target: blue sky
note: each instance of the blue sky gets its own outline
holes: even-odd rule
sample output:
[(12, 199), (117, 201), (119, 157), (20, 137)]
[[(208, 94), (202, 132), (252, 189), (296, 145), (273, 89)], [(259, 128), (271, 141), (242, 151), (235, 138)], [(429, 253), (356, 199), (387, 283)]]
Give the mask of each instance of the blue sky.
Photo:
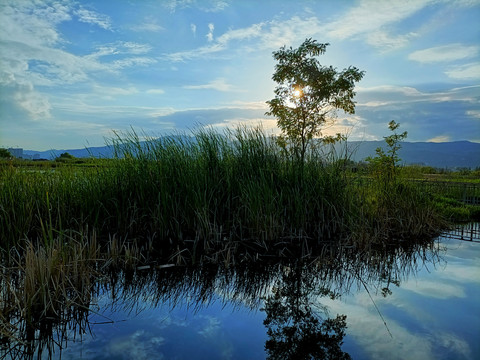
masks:
[(480, 141), (480, 0), (416, 1), (321, 1), (305, 0), (287, 1), (179, 0), (99, 1), (0, 0), (0, 146), (39, 150), (83, 148), (87, 146), (102, 146), (114, 131), (125, 131), (132, 127), (154, 136), (195, 128), (200, 124), (222, 129), (242, 123), (249, 125), (261, 124), (267, 131), (278, 132), (275, 119), (264, 115), (268, 109), (265, 101), (272, 99), (275, 84), (271, 79), (275, 64), (271, 53), (284, 45), (296, 47), (307, 38), (330, 44), (325, 55), (319, 57), (320, 63), (342, 69), (351, 65), (367, 72), (357, 87), (357, 107), (355, 116), (339, 113), (336, 124), (325, 129), (325, 133), (347, 132), (351, 140), (376, 140), (388, 135), (387, 124), (393, 119), (401, 123), (401, 130), (408, 130), (408, 141)]

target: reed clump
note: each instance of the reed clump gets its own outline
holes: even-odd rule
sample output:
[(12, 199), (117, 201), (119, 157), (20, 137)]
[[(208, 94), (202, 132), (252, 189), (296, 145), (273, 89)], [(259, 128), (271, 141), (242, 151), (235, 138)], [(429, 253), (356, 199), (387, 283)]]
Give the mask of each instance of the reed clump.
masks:
[(51, 338), (53, 328), (76, 325), (83, 326), (86, 319), (78, 313), (87, 313), (92, 299), (92, 291), (96, 285), (97, 275), (96, 263), (100, 255), (100, 248), (94, 235), (87, 241), (70, 241), (66, 243), (64, 238), (56, 238), (48, 247), (38, 242), (34, 243), (30, 241), (25, 242), (22, 249), (12, 249), (8, 260), (2, 259), (2, 270), (0, 276), (1, 291), (0, 296), (0, 335), (7, 339), (24, 339), (31, 342), (35, 339)]
[(68, 334), (72, 331), (82, 334), (88, 331), (88, 318), (96, 297), (103, 289), (104, 281), (109, 282), (120, 274), (131, 278), (144, 258), (140, 248), (134, 243), (119, 240), (116, 236), (112, 236), (106, 244), (100, 244), (95, 232), (82, 234), (74, 233), (55, 237), (52, 242), (46, 244), (40, 241), (25, 240), (10, 250), (8, 256), (3, 252), (0, 261), (0, 341), (7, 343), (17, 343), (19, 351), (18, 359), (28, 355), (32, 359), (34, 354), (46, 350), (50, 351), (56, 346), (62, 347), (68, 340)]
[(87, 168), (68, 165), (38, 171), (6, 166), (0, 167), (0, 236), (3, 249), (9, 249), (25, 239), (35, 239), (47, 245), (73, 231), (82, 232), (84, 228), (94, 229), (101, 243), (106, 244), (113, 235), (150, 252), (168, 258), (179, 253), (181, 258), (199, 259), (213, 256), (218, 250), (238, 248), (239, 243), (267, 250), (286, 242), (299, 243), (308, 239), (309, 245), (345, 239), (358, 242), (373, 241), (400, 234), (403, 239), (431, 234), (439, 225), (436, 213), (426, 198), (420, 196), (406, 185), (398, 183), (387, 188), (375, 182), (359, 187), (357, 177), (347, 172), (338, 157), (313, 150), (300, 162), (260, 129), (237, 128), (221, 134), (202, 127), (191, 135), (176, 135), (154, 138), (132, 132), (117, 135), (112, 141), (117, 156), (113, 159), (100, 159)]

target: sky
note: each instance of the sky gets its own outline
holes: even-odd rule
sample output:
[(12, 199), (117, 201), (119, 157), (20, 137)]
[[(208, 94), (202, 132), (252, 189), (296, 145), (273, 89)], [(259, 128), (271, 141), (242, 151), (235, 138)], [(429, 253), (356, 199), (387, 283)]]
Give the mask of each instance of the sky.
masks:
[(388, 135), (388, 121), (400, 122), (400, 131), (408, 131), (407, 141), (425, 141), (438, 142), (468, 140), (480, 143), (480, 0), (325, 1), (303, 0), (290, 1), (276, 0), (116, 0), (0, 0), (0, 147), (19, 147), (32, 150), (73, 149), (104, 145), (116, 132), (126, 132), (132, 129), (152, 137), (187, 132), (202, 126), (208, 126), (220, 131), (240, 125), (261, 126), (269, 133), (279, 133), (275, 118), (265, 115), (276, 84), (272, 79), (275, 63), (271, 53), (284, 46), (296, 48), (308, 37), (330, 45), (318, 59), (323, 66), (335, 66), (339, 71), (352, 65), (366, 72), (356, 87), (356, 114), (350, 115), (339, 112), (336, 122), (325, 129), (324, 134), (344, 133), (352, 140), (379, 140)]

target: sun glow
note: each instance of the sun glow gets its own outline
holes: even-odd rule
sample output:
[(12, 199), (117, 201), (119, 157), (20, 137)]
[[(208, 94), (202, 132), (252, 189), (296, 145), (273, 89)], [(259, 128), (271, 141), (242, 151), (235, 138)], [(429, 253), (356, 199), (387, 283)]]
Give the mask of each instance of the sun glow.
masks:
[(293, 96), (297, 98), (300, 98), (303, 94), (302, 88), (298, 86), (295, 86), (293, 90)]

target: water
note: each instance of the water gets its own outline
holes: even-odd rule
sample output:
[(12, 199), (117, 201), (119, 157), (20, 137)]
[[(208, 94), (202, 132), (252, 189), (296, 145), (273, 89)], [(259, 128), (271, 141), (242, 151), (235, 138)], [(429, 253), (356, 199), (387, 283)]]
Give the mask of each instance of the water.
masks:
[[(75, 329), (66, 328), (41, 341), (34, 342), (34, 346), (44, 345), (40, 358), (85, 359), (265, 359), (302, 358), (309, 351), (317, 358), (394, 359), (480, 359), (480, 243), (442, 237), (433, 244), (393, 250), (378, 249), (358, 254), (345, 249), (329, 249), (320, 259), (280, 263), (273, 261), (246, 267), (207, 266), (195, 269), (174, 267), (127, 276), (107, 276), (102, 279), (93, 295), (89, 312), (82, 321), (77, 320)], [(9, 343), (0, 352), (4, 358), (23, 358), (25, 347), (17, 343)]]

